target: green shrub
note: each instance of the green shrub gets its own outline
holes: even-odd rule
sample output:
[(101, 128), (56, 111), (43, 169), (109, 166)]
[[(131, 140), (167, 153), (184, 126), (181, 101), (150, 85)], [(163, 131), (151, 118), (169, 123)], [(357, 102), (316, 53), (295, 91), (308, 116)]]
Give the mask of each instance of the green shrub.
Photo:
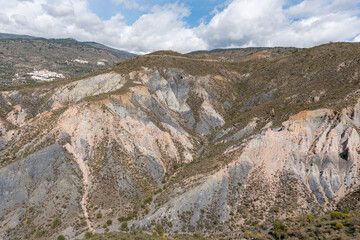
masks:
[(102, 213), (97, 213), (96, 216), (98, 218), (102, 218)]
[(90, 232), (86, 232), (85, 234), (85, 238), (89, 239), (90, 238), (94, 235)]
[(53, 229), (61, 225), (61, 220), (59, 218), (55, 218), (52, 223), (51, 228)]
[(337, 222), (336, 224), (336, 228), (339, 230), (343, 229), (344, 227), (344, 226), (341, 222)]
[(57, 238), (57, 240), (65, 240), (65, 237), (63, 235), (59, 235)]
[(42, 237), (45, 233), (46, 235), (46, 230), (39, 228), (36, 233), (37, 238), (38, 237)]
[(122, 223), (121, 226), (121, 230), (126, 231), (130, 230), (128, 229), (128, 225), (127, 221), (126, 221)]
[(127, 221), (137, 217), (138, 213), (137, 209), (136, 211), (135, 209), (133, 212), (129, 213), (126, 220), (127, 220)]
[(351, 218), (353, 215), (349, 213), (344, 213), (343, 216), (343, 218)]
[(232, 216), (234, 216), (234, 212), (231, 211), (230, 214)]
[(334, 211), (330, 213), (331, 220), (332, 219), (342, 219), (343, 216), (341, 212), (338, 212)]
[(152, 200), (152, 196), (148, 197), (146, 200), (145, 198), (145, 203), (149, 203), (152, 202), (153, 198)]
[(276, 219), (273, 225), (274, 229), (274, 231), (277, 233), (281, 233), (285, 231), (285, 226), (282, 221), (281, 221), (277, 219), (277, 221)]
[(245, 234), (244, 238), (245, 237), (247, 239), (252, 239), (254, 236), (253, 232), (246, 231)]
[(154, 192), (154, 196), (155, 195), (162, 192), (162, 190), (163, 189), (159, 188)]
[(315, 218), (313, 218), (315, 217), (310, 214), (307, 214), (306, 216), (308, 221), (310, 222), (314, 221)]
[(156, 229), (156, 231), (159, 235), (163, 235), (164, 234), (164, 230), (162, 225), (161, 224), (157, 224), (156, 227), (155, 231)]
[(108, 225), (112, 225), (112, 220), (107, 220), (106, 224)]

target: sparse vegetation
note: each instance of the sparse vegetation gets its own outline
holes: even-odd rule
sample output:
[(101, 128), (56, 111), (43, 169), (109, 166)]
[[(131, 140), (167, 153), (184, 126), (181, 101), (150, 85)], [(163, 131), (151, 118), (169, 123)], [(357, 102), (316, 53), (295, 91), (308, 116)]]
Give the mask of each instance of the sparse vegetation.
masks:
[(64, 236), (63, 235), (59, 235), (57, 238), (57, 240), (66, 240)]
[[(360, 214), (357, 212), (351, 212), (350, 217), (339, 220), (340, 215), (338, 211), (334, 214), (330, 214), (324, 215), (312, 216), (311, 221), (304, 215), (300, 215), (295, 218), (289, 219), (286, 222), (286, 231), (280, 231), (275, 235), (272, 236), (276, 239), (290, 239), (295, 236), (301, 239), (309, 239), (313, 238), (318, 239), (338, 239), (339, 235), (343, 239), (358, 239), (360, 236)], [(278, 223), (279, 227), (282, 225)], [(275, 231), (275, 225), (274, 228)]]
[(128, 225), (127, 221), (123, 222), (122, 222), (121, 226), (121, 230), (124, 231), (128, 231), (129, 229), (128, 230)]
[(336, 227), (339, 231), (340, 230), (344, 228), (344, 226), (340, 221), (336, 223)]
[(273, 225), (274, 230), (276, 234), (280, 235), (284, 232), (286, 228), (282, 221), (278, 220), (275, 220), (275, 221)]
[(342, 219), (343, 217), (342, 213), (340, 212), (338, 212), (334, 211), (330, 213), (331, 220), (332, 219)]
[(51, 229), (52, 227), (53, 229), (61, 225), (61, 220), (59, 218), (55, 218), (52, 223), (51, 225)]
[[(77, 102), (78, 112), (92, 110), (104, 113), (103, 122), (115, 122), (114, 126), (103, 126), (93, 137), (96, 145), (92, 146), (85, 140), (79, 140), (89, 154), (85, 160), (97, 184), (96, 191), (89, 195), (89, 219), (95, 222), (94, 227), (103, 227), (105, 233), (114, 227), (111, 218), (119, 217), (121, 233), (106, 233), (102, 235), (88, 235), (87, 238), (98, 239), (105, 237), (117, 239), (160, 239), (175, 228), (179, 228), (181, 232), (205, 231), (209, 236), (227, 239), (227, 233), (249, 238), (259, 237), (258, 232), (264, 233), (273, 226), (273, 231), (268, 238), (329, 239), (337, 235), (345, 239), (359, 237), (358, 214), (352, 210), (358, 209), (358, 193), (353, 192), (337, 205), (352, 209), (349, 213), (341, 209), (321, 215), (322, 209), (313, 196), (304, 190), (300, 192), (297, 178), (288, 173), (281, 173), (276, 191), (270, 192), (260, 177), (235, 177), (230, 173), (226, 185), (220, 187), (225, 190), (229, 213), (220, 211), (215, 201), (220, 192), (209, 197), (209, 205), (203, 208), (198, 206), (201, 202), (189, 205), (186, 212), (177, 212), (182, 225), (176, 226), (165, 213), (144, 227), (143, 232), (132, 233), (138, 226), (132, 222), (143, 219), (149, 213), (153, 214), (168, 202), (170, 207), (175, 204), (169, 200), (192, 189), (204, 178), (229, 167), (229, 163), (238, 158), (245, 141), (250, 134), (238, 139), (222, 141), (247, 125), (252, 118), (259, 117), (258, 126), (253, 129), (253, 134), (260, 133), (266, 123), (273, 122), (274, 128), (291, 115), (302, 110), (323, 107), (333, 107), (338, 110), (356, 100), (351, 94), (355, 94), (360, 85), (359, 77), (354, 77), (357, 68), (350, 64), (341, 74), (333, 70), (343, 61), (356, 61), (358, 50), (341, 43), (341, 52), (331, 45), (268, 58), (253, 58), (240, 62), (227, 62), (199, 61), (203, 59), (170, 52), (162, 52), (137, 58), (117, 65), (107, 71), (116, 71), (125, 73), (143, 66), (156, 69), (162, 77), (171, 78), (175, 82), (185, 80), (191, 82), (186, 102), (196, 123), (202, 119), (199, 113), (206, 94), (214, 108), (226, 118), (225, 126), (212, 129), (217, 133), (229, 129), (228, 133), (216, 140), (215, 134), (201, 135), (180, 119), (179, 124), (187, 134), (184, 139), (175, 137), (173, 132), (166, 130), (163, 124), (178, 117), (178, 113), (168, 110), (164, 102), (158, 103), (151, 96), (155, 90), (130, 82), (121, 89), (109, 93), (90, 96)], [(44, 84), (24, 85), (19, 87), (20, 98), (11, 104), (22, 104), (28, 106), (29, 119), (48, 114), (52, 116), (43, 119), (44, 123), (31, 125), (31, 130), (15, 144), (11, 143), (3, 148), (11, 151), (0, 160), (5, 165), (28, 156), (46, 146), (60, 142), (59, 137), (50, 125), (59, 122), (66, 107), (56, 111), (49, 110), (50, 97), (54, 89), (64, 83), (56, 82)], [(160, 165), (147, 155), (138, 153), (138, 142), (131, 152), (119, 142), (136, 137), (126, 132), (131, 130), (138, 131), (148, 128), (160, 137), (161, 130), (167, 134), (166, 141), (175, 147), (175, 154), (169, 154), (158, 138), (153, 146), (162, 161)], [(56, 233), (62, 227), (60, 218), (51, 219), (40, 229), (33, 220), (37, 215), (30, 212), (19, 220), (26, 229), (35, 228), (34, 233), (28, 233), (30, 239), (35, 236), (46, 237)], [(73, 196), (53, 195), (56, 203), (63, 201), (63, 209), (69, 206), (75, 197), (78, 202), (85, 192), (80, 183)], [(194, 146), (190, 151), (193, 161), (183, 160), (184, 150), (180, 140)], [(209, 93), (198, 94), (192, 85), (208, 83)], [(85, 230), (86, 222), (83, 217), (74, 221), (75, 229), (79, 232)], [(61, 136), (61, 145), (66, 152), (67, 143), (72, 145), (73, 136)], [(324, 63), (333, 49), (337, 50), (336, 63)], [(6, 116), (12, 108), (2, 99), (2, 116)], [(293, 216), (298, 212), (311, 212), (289, 220), (283, 217)], [(184, 239), (203, 239), (195, 234), (194, 236), (180, 235)], [(200, 220), (194, 225), (191, 221), (194, 214), (199, 214)], [(183, 68), (185, 72), (179, 71), (167, 72), (166, 68)], [(297, 205), (299, 198), (310, 204), (304, 207)], [(39, 97), (35, 100), (28, 96), (36, 90)], [(124, 113), (122, 107), (131, 104), (131, 111)], [(132, 118), (129, 128), (120, 122)], [(338, 157), (347, 161), (348, 154), (344, 152)], [(92, 115), (86, 112), (87, 121), (92, 124)], [(223, 103), (229, 97), (229, 107), (225, 108)], [(108, 105), (114, 108), (119, 114), (110, 112)], [(11, 126), (16, 135), (20, 127)], [(131, 87), (136, 87), (138, 91), (131, 94)], [(194, 76), (207, 76), (193, 81)], [(6, 117), (0, 117), (1, 121), (7, 122)], [(173, 235), (169, 239), (182, 239)], [(334, 206), (334, 202), (330, 202), (328, 207)], [(142, 97), (147, 99), (143, 102), (139, 101)], [(311, 64), (306, 61), (311, 56)]]
[(88, 239), (89, 239), (94, 235), (90, 232), (86, 232), (85, 234), (85, 238)]
[(175, 234), (170, 237), (164, 236), (158, 235), (160, 234), (154, 235), (143, 233), (140, 232), (135, 230), (129, 233), (107, 233), (102, 235), (98, 234), (93, 235), (91, 238), (93, 240), (163, 240), (167, 239), (178, 240), (207, 240), (207, 238), (202, 236), (202, 235), (197, 236), (196, 233), (194, 236), (190, 235), (182, 234)]

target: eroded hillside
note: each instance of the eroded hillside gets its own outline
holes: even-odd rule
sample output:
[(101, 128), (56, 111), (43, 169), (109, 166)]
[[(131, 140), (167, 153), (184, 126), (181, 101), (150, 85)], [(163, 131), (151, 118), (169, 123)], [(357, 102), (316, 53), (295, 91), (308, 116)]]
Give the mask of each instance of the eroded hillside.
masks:
[(0, 220), (0, 234), (5, 238), (21, 237), (51, 239), (61, 234), (68, 239), (82, 238), (85, 232), (124, 231), (138, 229), (151, 233), (156, 229), (163, 234), (203, 232), (207, 237), (244, 236), (250, 231), (269, 237), (275, 219), (284, 219), (298, 214), (323, 212), (333, 209), (359, 189), (360, 115), (359, 90), (360, 49), (358, 44), (340, 43), (325, 45), (270, 59), (254, 59), (237, 63), (164, 52), (138, 57), (119, 64), (104, 72), (77, 80), (56, 81), (52, 83), (8, 88), (1, 92), (0, 145)]

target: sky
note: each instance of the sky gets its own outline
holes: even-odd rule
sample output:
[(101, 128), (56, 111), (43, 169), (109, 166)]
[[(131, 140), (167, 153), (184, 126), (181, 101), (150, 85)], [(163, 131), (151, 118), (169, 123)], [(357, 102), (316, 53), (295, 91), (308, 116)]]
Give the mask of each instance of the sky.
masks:
[(7, 33), (32, 35), (37, 37), (54, 38), (73, 38), (79, 41), (95, 41), (115, 48), (140, 54), (152, 52), (158, 50), (173, 50), (183, 53), (198, 50), (208, 50), (218, 48), (249, 47), (261, 46), (266, 47), (284, 46), (303, 47), (310, 47), (325, 43), (343, 41), (360, 42), (360, 0), (206, 0), (97, 0), (0, 0), (0, 32)]

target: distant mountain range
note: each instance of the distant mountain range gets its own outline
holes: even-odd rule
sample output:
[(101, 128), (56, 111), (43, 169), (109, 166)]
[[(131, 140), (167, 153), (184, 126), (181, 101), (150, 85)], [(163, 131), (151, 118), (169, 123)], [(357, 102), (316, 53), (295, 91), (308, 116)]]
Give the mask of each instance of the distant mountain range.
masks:
[(23, 39), (35, 39), (37, 38), (32, 36), (26, 35), (22, 35), (12, 34), (4, 33), (0, 33), (0, 39), (20, 39), (18, 38)]
[[(0, 84), (5, 85), (14, 85), (22, 83), (31, 83), (41, 81), (53, 80), (53, 76), (68, 78), (76, 77), (92, 73), (92, 72), (107, 68), (115, 63), (129, 59), (137, 55), (124, 51), (114, 49), (99, 43), (91, 42), (79, 42), (73, 39), (51, 39), (39, 38), (31, 36), (0, 33)], [(41, 69), (41, 73), (37, 72)]]

